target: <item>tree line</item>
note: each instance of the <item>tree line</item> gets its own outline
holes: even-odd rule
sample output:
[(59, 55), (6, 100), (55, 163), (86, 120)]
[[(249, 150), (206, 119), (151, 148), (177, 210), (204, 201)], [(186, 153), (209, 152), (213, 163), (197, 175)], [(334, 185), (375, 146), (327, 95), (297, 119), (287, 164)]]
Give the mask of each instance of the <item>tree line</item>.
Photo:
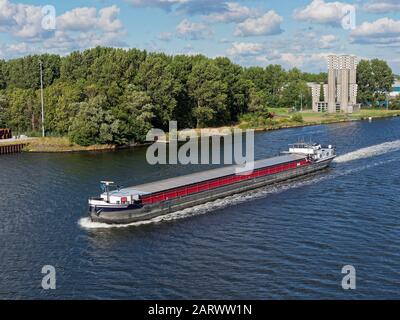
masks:
[(264, 116), (270, 108), (300, 106), (301, 99), (304, 106), (311, 107), (311, 95), (306, 82), (327, 82), (327, 73), (314, 74), (301, 72), (297, 67), (286, 71), (279, 65), (270, 65), (265, 68), (257, 67), (245, 68), (231, 62), (228, 58), (222, 57), (211, 59), (201, 55), (191, 56), (181, 55), (171, 56), (160, 53), (151, 53), (135, 49), (128, 50), (102, 47), (98, 47), (81, 52), (74, 52), (64, 57), (56, 55), (34, 55), (7, 61), (0, 60), (0, 127), (11, 127), (16, 133), (34, 133), (39, 131), (41, 126), (40, 85), (39, 61), (43, 61), (43, 74), (45, 109), (45, 124), (47, 135), (68, 136), (73, 142), (83, 145), (112, 143), (121, 145), (128, 143), (132, 140), (143, 141), (148, 130), (153, 127), (167, 129), (170, 120), (177, 120), (179, 128), (212, 127), (237, 123), (242, 115), (248, 113)]

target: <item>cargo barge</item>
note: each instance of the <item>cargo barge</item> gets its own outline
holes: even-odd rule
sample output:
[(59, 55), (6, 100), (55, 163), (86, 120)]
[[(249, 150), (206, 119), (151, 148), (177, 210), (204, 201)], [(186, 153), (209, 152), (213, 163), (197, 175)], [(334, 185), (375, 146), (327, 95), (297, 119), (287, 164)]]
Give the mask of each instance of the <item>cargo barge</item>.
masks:
[(275, 183), (299, 177), (327, 168), (335, 157), (335, 150), (332, 146), (324, 147), (318, 144), (299, 143), (289, 146), (289, 150), (278, 156), (254, 162), (254, 169), (250, 171), (237, 173), (241, 166), (231, 166), (178, 177), (122, 189), (115, 187), (113, 182), (102, 181), (103, 192), (100, 197), (89, 199), (89, 215), (92, 221), (110, 224), (125, 224), (147, 220), (201, 204)]

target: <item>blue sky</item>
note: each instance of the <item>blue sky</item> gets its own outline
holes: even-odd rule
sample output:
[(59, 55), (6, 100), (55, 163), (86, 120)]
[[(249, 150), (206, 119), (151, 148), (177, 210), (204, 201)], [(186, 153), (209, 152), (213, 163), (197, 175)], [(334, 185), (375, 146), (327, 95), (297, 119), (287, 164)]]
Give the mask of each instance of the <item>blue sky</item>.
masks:
[[(0, 0), (0, 58), (7, 59), (34, 53), (56, 53), (64, 55), (74, 50), (81, 50), (99, 45), (128, 48), (132, 47), (171, 54), (204, 54), (210, 57), (227, 56), (236, 62), (245, 66), (265, 66), (272, 63), (282, 64), (285, 68), (298, 67), (305, 71), (317, 72), (326, 70), (326, 56), (330, 54), (354, 54), (362, 58), (381, 58), (387, 60), (396, 73), (400, 74), (400, 0), (347, 0), (339, 1), (317, 0), (282, 0), (278, 1), (232, 0), (78, 0), (71, 1)], [(54, 5), (56, 16), (42, 12), (43, 6)]]

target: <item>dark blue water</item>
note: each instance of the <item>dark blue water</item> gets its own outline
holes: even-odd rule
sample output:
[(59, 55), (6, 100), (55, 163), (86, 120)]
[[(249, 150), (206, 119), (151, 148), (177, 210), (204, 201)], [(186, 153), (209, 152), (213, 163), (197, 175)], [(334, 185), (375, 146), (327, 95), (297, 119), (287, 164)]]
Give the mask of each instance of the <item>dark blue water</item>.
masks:
[[(400, 299), (400, 212), (399, 208), (400, 174), (400, 118), (367, 122), (357, 122), (293, 129), (256, 134), (256, 158), (274, 155), (288, 144), (303, 138), (336, 145), (340, 156), (332, 169), (319, 175), (215, 202), (168, 216), (165, 220), (119, 228), (109, 228), (89, 223), (85, 218), (87, 197), (98, 194), (99, 180), (112, 179), (126, 186), (203, 169), (195, 166), (151, 166), (146, 163), (144, 149), (106, 153), (82, 154), (21, 154), (0, 157), (0, 298), (52, 298), (197, 299), (275, 299), (290, 298), (343, 299)], [(52, 264), (57, 270), (57, 290), (44, 292), (41, 287), (41, 267)], [(342, 267), (349, 264), (357, 269), (357, 290), (346, 291), (341, 288)]]

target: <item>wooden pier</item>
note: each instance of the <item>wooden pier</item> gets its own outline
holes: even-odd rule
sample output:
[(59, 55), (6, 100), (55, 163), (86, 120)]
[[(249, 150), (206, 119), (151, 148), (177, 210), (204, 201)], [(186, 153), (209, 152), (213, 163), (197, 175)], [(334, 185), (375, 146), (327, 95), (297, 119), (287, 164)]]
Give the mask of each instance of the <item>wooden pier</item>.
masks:
[(0, 155), (10, 154), (19, 153), (22, 151), (26, 144), (24, 143), (17, 143), (19, 144), (14, 144), (4, 145), (0, 144)]

